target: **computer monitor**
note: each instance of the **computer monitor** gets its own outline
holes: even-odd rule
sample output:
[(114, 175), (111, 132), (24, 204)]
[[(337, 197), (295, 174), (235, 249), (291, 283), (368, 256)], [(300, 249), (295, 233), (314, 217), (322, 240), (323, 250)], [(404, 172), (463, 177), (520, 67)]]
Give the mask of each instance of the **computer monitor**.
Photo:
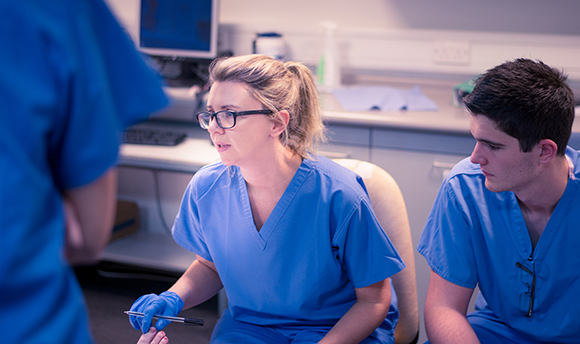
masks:
[(137, 46), (140, 51), (150, 56), (178, 60), (194, 60), (215, 59), (218, 54), (218, 0), (141, 0), (138, 39)]

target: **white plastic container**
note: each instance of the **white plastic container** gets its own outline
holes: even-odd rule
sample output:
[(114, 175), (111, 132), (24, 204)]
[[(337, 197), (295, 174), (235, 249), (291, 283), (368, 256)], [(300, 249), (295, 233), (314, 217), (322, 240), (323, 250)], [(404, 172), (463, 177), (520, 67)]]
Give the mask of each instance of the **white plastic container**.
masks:
[(286, 53), (286, 45), (281, 34), (273, 32), (267, 32), (265, 33), (258, 33), (256, 37), (253, 42), (253, 53), (258, 54), (268, 55), (280, 60), (284, 60)]

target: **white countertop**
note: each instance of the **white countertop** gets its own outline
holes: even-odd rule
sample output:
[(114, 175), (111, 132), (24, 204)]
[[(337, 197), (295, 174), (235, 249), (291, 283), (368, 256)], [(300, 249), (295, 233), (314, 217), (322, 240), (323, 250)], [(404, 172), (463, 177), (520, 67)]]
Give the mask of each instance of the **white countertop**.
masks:
[[(331, 123), (337, 123), (368, 126), (378, 128), (384, 128), (439, 132), (469, 135), (469, 114), (465, 109), (454, 106), (452, 102), (453, 89), (457, 82), (451, 81), (442, 81), (423, 79), (408, 80), (399, 78), (386, 78), (381, 80), (385, 85), (407, 89), (418, 85), (423, 93), (437, 104), (439, 111), (377, 111), (347, 112), (343, 110), (339, 102), (330, 93), (321, 93), (321, 99), (324, 111), (325, 119)], [(580, 121), (575, 121), (573, 128), (573, 133), (580, 133)], [(580, 116), (580, 110), (576, 107), (576, 114)]]
[(321, 97), (323, 105), (325, 119), (332, 123), (337, 123), (387, 128), (429, 131), (447, 132), (463, 134), (469, 134), (469, 114), (463, 109), (452, 106), (451, 92), (443, 92), (439, 89), (432, 90), (422, 87), (422, 91), (426, 95), (438, 105), (440, 111), (409, 111), (405, 110), (395, 111), (379, 111), (347, 112), (343, 110), (337, 100), (331, 94), (322, 94)]
[(120, 145), (120, 157), (119, 164), (127, 166), (153, 168), (161, 170), (168, 169), (194, 173), (201, 167), (216, 161), (220, 159), (219, 154), (216, 149), (212, 146), (211, 141), (204, 139), (187, 138), (180, 144), (172, 147), (149, 145), (127, 144)]
[[(324, 112), (325, 120), (329, 123), (344, 124), (356, 126), (366, 126), (376, 128), (411, 130), (469, 135), (469, 115), (464, 109), (454, 106), (452, 102), (454, 86), (459, 83), (455, 80), (444, 80), (420, 78), (412, 78), (377, 76), (363, 76), (356, 79), (357, 85), (384, 86), (389, 86), (402, 89), (408, 89), (418, 85), (423, 94), (436, 103), (439, 109), (438, 111), (371, 111), (351, 112), (345, 111), (331, 93), (321, 91), (321, 101)], [(182, 120), (192, 121), (194, 93), (187, 89), (171, 89), (167, 88), (166, 93), (174, 100), (174, 107), (165, 110), (173, 117), (178, 112), (187, 114)], [(580, 123), (576, 120), (573, 127), (573, 133), (580, 133)], [(580, 114), (578, 107), (575, 113)]]

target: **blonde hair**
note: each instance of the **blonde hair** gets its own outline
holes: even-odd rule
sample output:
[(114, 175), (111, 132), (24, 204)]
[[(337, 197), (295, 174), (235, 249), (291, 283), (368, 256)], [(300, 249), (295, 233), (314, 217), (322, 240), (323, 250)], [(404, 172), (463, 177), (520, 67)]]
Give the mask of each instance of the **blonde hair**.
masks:
[(276, 114), (280, 111), (287, 110), (290, 118), (285, 130), (280, 136), (281, 142), (303, 158), (313, 158), (316, 153), (318, 145), (326, 140), (325, 132), (317, 89), (311, 71), (303, 64), (296, 62), (283, 62), (264, 55), (247, 55), (234, 57), (216, 59), (209, 68), (209, 86), (216, 82), (238, 82), (246, 85), (254, 97), (267, 108), (273, 111), (272, 118), (277, 118)]

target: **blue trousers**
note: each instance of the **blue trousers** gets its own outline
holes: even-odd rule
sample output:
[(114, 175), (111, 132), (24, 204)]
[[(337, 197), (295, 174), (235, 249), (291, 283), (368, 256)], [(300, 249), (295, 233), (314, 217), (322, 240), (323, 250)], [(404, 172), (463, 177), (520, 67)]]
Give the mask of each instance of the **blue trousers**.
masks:
[[(303, 325), (284, 326), (278, 325), (259, 325), (242, 322), (233, 319), (228, 311), (226, 310), (214, 328), (210, 342), (212, 344), (240, 343), (257, 344), (281, 344), (285, 343), (292, 344), (305, 344), (318, 343), (330, 330), (333, 326)], [(394, 344), (394, 339), (393, 334), (380, 328), (360, 343), (367, 344)]]

